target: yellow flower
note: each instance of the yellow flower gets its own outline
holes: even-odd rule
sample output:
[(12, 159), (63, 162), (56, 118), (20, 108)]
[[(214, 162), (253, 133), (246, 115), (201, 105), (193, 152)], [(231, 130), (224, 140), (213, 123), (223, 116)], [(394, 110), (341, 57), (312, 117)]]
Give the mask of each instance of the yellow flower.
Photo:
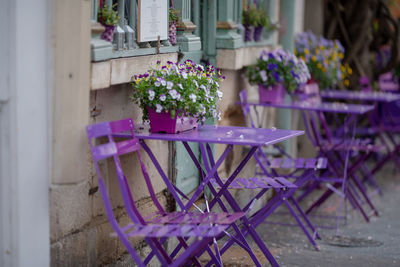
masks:
[(347, 80), (344, 80), (344, 84), (347, 88), (349, 85), (349, 80), (345, 79)]
[(322, 67), (321, 63), (318, 63), (317, 66), (319, 69), (322, 69)]
[(315, 52), (318, 56), (320, 54), (320, 50), (317, 48), (315, 51)]
[(142, 80), (139, 78), (137, 79), (136, 80), (136, 84), (140, 84), (138, 83)]
[(352, 70), (349, 66), (347, 70), (347, 71), (349, 75), (352, 75)]
[(322, 69), (323, 72), (327, 72), (327, 70), (324, 66)]
[(339, 53), (339, 56), (342, 60), (344, 57), (343, 53)]
[(311, 57), (312, 61), (316, 61), (316, 56), (312, 55), (314, 56)]
[(305, 50), (304, 48), (304, 52), (307, 56), (309, 54), (309, 50), (306, 48)]

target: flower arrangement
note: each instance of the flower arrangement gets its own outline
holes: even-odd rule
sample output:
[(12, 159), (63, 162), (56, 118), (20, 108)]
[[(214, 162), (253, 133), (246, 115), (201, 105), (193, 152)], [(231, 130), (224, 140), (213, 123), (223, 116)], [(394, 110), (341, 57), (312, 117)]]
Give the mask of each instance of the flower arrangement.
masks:
[[(120, 18), (118, 15), (117, 11), (114, 10), (117, 4), (113, 4), (110, 9), (107, 5), (103, 5), (105, 6), (99, 8), (98, 12), (98, 16), (99, 22), (103, 24), (105, 26), (105, 30), (102, 34), (101, 37), (102, 39), (107, 41), (112, 42), (114, 33), (115, 27), (118, 23)], [(101, 4), (102, 6), (102, 1)]]
[(245, 27), (246, 32), (245, 33), (245, 41), (251, 41), (250, 31), (250, 27), (253, 26), (254, 28), (254, 40), (258, 42), (264, 29), (268, 32), (275, 31), (278, 27), (278, 25), (271, 22), (266, 10), (256, 8), (256, 5), (252, 5), (247, 9), (242, 10), (242, 23)]
[(110, 26), (115, 26), (117, 25), (120, 18), (118, 15), (117, 11), (114, 10), (117, 4), (115, 4), (110, 8), (106, 5), (103, 6), (105, 7), (100, 7), (98, 11), (98, 17), (100, 22), (105, 25)]
[(157, 113), (166, 112), (170, 114), (171, 118), (178, 116), (188, 116), (196, 118), (198, 122), (203, 122), (208, 118), (216, 118), (220, 119), (220, 113), (217, 104), (218, 100), (222, 98), (222, 93), (219, 89), (219, 83), (226, 78), (211, 65), (205, 67), (190, 60), (186, 60), (183, 64), (174, 63), (169, 61), (162, 67), (160, 61), (157, 62), (157, 67), (144, 74), (132, 77), (132, 85), (134, 89), (131, 99), (134, 103), (139, 104), (143, 111), (143, 120), (148, 120), (148, 108), (154, 109)]
[(328, 40), (321, 36), (316, 36), (310, 31), (298, 34), (295, 41), (295, 54), (306, 62), (313, 79), (317, 82), (322, 89), (334, 86), (343, 81), (343, 84), (347, 87), (349, 83), (348, 77), (352, 74), (352, 70), (348, 64), (343, 65), (342, 60), (344, 56), (344, 48), (338, 40)]
[(305, 63), (302, 59), (298, 59), (295, 55), (287, 51), (280, 49), (278, 49), (271, 52), (262, 51), (262, 52), (255, 65), (248, 67), (246, 72), (248, 79), (251, 84), (258, 84), (267, 87), (282, 83), (286, 90), (290, 93), (301, 86), (305, 84), (310, 77), (309, 71)]
[(169, 9), (169, 40), (172, 45), (176, 45), (177, 43), (177, 24), (179, 20), (179, 10), (174, 9), (173, 6)]

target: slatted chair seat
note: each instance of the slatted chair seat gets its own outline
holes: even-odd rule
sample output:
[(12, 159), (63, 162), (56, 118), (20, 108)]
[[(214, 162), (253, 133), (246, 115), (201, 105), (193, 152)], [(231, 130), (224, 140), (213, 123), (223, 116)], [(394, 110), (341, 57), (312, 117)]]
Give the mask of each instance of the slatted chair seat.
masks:
[(377, 152), (382, 150), (384, 146), (373, 144), (371, 138), (367, 138), (365, 139), (345, 140), (344, 142), (338, 143), (333, 142), (323, 141), (320, 143), (319, 148), (325, 150), (346, 151), (350, 149), (350, 151), (357, 152)]
[(281, 168), (286, 168), (307, 169), (314, 169), (316, 170), (321, 169), (325, 169), (327, 166), (327, 159), (323, 157), (320, 157), (316, 158), (294, 158), (296, 159), (288, 158), (273, 158), (270, 162), (269, 167), (274, 169)]
[[(212, 237), (217, 236), (229, 227), (229, 225), (215, 225), (181, 224), (148, 224), (144, 225), (138, 224), (129, 224), (122, 228), (123, 234), (127, 237), (153, 237), (158, 238), (167, 236), (170, 237)], [(118, 236), (115, 232), (112, 236)]]
[(222, 213), (210, 212), (205, 213), (197, 212), (180, 212), (176, 211), (178, 212), (173, 212), (165, 214), (158, 212), (153, 213), (146, 217), (145, 218), (146, 222), (150, 224), (183, 224), (181, 223), (190, 224), (231, 224), (245, 215), (245, 212), (230, 213), (220, 212)]
[[(266, 189), (273, 188), (277, 189), (290, 188), (297, 188), (297, 186), (289, 181), (285, 178), (281, 177), (273, 177), (275, 178), (267, 177), (262, 177), (240, 178), (238, 177), (234, 179), (228, 187), (230, 189)], [(210, 180), (214, 187), (219, 188), (221, 187), (214, 178)], [(221, 180), (225, 183), (226, 179)]]

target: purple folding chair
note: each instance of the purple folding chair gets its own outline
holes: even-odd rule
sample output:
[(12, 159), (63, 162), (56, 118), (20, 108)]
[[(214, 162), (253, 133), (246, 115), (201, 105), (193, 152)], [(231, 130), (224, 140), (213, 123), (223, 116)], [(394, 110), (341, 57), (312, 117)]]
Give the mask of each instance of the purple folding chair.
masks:
[(310, 139), (321, 155), (327, 158), (329, 172), (338, 177), (341, 177), (341, 173), (345, 173), (344, 178), (339, 182), (333, 184), (333, 187), (326, 191), (318, 200), (314, 202), (306, 212), (307, 214), (322, 204), (335, 192), (342, 195), (349, 200), (353, 207), (357, 208), (368, 223), (370, 215), (367, 214), (361, 204), (366, 201), (372, 213), (378, 216), (378, 212), (369, 197), (365, 187), (362, 183), (357, 172), (362, 170), (364, 175), (368, 175), (371, 182), (376, 183), (371, 173), (365, 164), (372, 152), (380, 151), (382, 147), (377, 145), (372, 144), (370, 140), (366, 139), (359, 139), (355, 138), (355, 131), (357, 123), (355, 116), (351, 117), (346, 120), (344, 128), (351, 130), (344, 131), (340, 137), (332, 133), (323, 112), (308, 112), (302, 111), (303, 118), (307, 133)]
[[(155, 255), (163, 266), (186, 266), (187, 264), (201, 266), (198, 258), (203, 252), (207, 251), (211, 258), (210, 263), (219, 266), (223, 266), (217, 245), (214, 253), (209, 246), (216, 243), (215, 237), (223, 236), (229, 226), (236, 221), (244, 216), (244, 212), (230, 213), (226, 212), (222, 213), (208, 212), (191, 212), (185, 211), (168, 213), (161, 205), (157, 198), (140, 153), (140, 144), (134, 133), (134, 125), (132, 119), (125, 119), (120, 121), (104, 122), (87, 126), (87, 133), (94, 162), (99, 181), (99, 186), (108, 219), (115, 232), (122, 242), (138, 266), (146, 266)], [(154, 205), (158, 211), (146, 217), (142, 216), (134, 201), (130, 186), (121, 166), (120, 156), (133, 153), (137, 154), (140, 162), (142, 173)], [(122, 227), (115, 217), (99, 164), (102, 160), (114, 163), (120, 191), (126, 212), (132, 222)], [(144, 260), (138, 255), (128, 239), (128, 237), (143, 237), (152, 251)], [(166, 240), (174, 237), (178, 239), (178, 245), (170, 254), (165, 250), (163, 245)], [(114, 135), (119, 133), (129, 133), (131, 138), (120, 140), (115, 140)], [(195, 238), (191, 242), (187, 244), (187, 238)]]
[[(332, 182), (332, 178), (327, 179), (319, 175), (318, 172), (327, 169), (327, 159), (322, 157), (314, 158), (293, 158), (278, 145), (274, 145), (274, 148), (285, 157), (274, 158), (270, 159), (262, 149), (258, 149), (255, 155), (255, 158), (257, 163), (255, 172), (257, 176), (263, 176), (278, 177), (282, 176), (288, 179), (293, 179), (295, 180), (294, 184), (298, 187), (302, 187), (317, 180), (321, 182), (324, 180)], [(300, 201), (312, 191), (306, 189), (302, 196), (296, 199), (291, 195), (289, 199), (298, 210), (301, 216), (309, 226), (312, 231), (313, 235), (311, 235), (294, 210), (287, 201), (282, 202), (288, 207), (290, 212), (297, 222), (312, 244), (317, 248), (317, 245), (314, 239), (314, 236), (320, 238), (316, 230), (303, 211), (298, 203)], [(247, 126), (250, 127), (257, 128), (261, 127), (262, 122), (259, 117), (256, 107), (254, 105), (252, 110), (250, 105), (247, 104), (247, 95), (245, 90), (242, 90), (239, 95), (240, 99), (240, 102)], [(278, 174), (277, 169), (294, 170), (287, 175)], [(315, 187), (310, 184), (309, 189)], [(251, 111), (253, 112), (254, 116), (252, 115)]]

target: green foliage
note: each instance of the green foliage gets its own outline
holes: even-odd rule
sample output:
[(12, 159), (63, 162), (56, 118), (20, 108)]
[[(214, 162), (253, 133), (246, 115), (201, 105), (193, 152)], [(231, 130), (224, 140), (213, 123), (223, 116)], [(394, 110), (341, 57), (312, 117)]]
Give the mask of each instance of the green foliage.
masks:
[(268, 31), (272, 31), (277, 29), (278, 25), (272, 23), (268, 15), (267, 16), (267, 11), (263, 9), (259, 9), (254, 5), (252, 5), (252, 6), (242, 12), (242, 24), (248, 26), (253, 26), (255, 27), (262, 26)]
[(282, 83), (286, 90), (290, 93), (294, 91), (302, 85), (306, 83), (310, 76), (308, 69), (303, 60), (299, 59), (291, 53), (280, 49), (269, 52), (263, 51), (256, 64), (251, 66), (247, 67), (246, 72), (248, 79), (251, 84), (260, 84), (266, 87), (276, 85), (274, 84)]
[(177, 9), (170, 8), (169, 11), (169, 21), (170, 23), (174, 22), (178, 22), (179, 20), (179, 16), (180, 10), (175, 10)]
[(105, 6), (99, 9), (98, 14), (99, 21), (103, 23), (105, 25), (112, 26), (116, 26), (118, 23), (120, 18), (118, 15), (117, 11), (114, 10), (117, 5), (118, 4), (114, 4), (110, 9), (106, 4)]

